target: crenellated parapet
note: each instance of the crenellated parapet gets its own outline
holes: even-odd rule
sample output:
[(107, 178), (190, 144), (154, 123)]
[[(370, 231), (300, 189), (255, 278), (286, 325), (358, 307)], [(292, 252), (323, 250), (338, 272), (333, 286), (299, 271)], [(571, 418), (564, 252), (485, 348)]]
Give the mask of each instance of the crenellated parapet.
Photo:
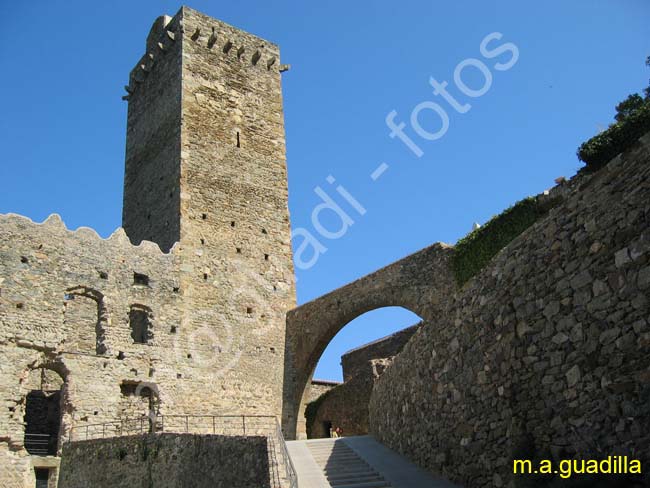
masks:
[(124, 87), (127, 93), (122, 99), (128, 100), (141, 86), (145, 80), (156, 68), (162, 58), (174, 49), (181, 49), (182, 42), (190, 42), (214, 56), (213, 61), (217, 63), (238, 62), (242, 68), (264, 70), (270, 72), (283, 72), (290, 69), (290, 65), (279, 63), (280, 56), (278, 46), (265, 40), (195, 11), (187, 7), (182, 7), (176, 15), (172, 17), (165, 15), (158, 17), (154, 22), (146, 41), (146, 51), (131, 71), (129, 77), (129, 84)]
[(42, 222), (35, 222), (30, 218), (16, 213), (0, 214), (0, 233), (5, 240), (13, 235), (25, 237), (41, 238), (42, 242), (49, 242), (58, 241), (62, 238), (75, 240), (81, 243), (97, 245), (104, 243), (108, 246), (124, 247), (124, 251), (162, 256), (174, 254), (174, 248), (165, 254), (156, 243), (149, 241), (143, 241), (133, 246), (122, 227), (117, 228), (109, 237), (103, 238), (92, 228), (83, 226), (76, 229), (69, 229), (61, 218), (59, 214), (54, 213), (50, 215)]

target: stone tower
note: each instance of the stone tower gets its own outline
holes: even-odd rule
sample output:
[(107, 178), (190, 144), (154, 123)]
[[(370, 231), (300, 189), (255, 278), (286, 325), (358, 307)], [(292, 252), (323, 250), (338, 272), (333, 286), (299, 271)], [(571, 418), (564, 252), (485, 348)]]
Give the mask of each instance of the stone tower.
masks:
[[(145, 53), (131, 72), (127, 88), (128, 114), (123, 227), (104, 240), (88, 227), (70, 231), (56, 214), (40, 224), (14, 214), (0, 215), (0, 392), (7, 407), (0, 410), (0, 487), (34, 486), (37, 467), (56, 484), (56, 470), (41, 458), (43, 445), (33, 446), (33, 436), (48, 436), (47, 454), (58, 455), (64, 439), (81, 439), (80, 432), (106, 434), (105, 426), (129, 426), (149, 415), (164, 416), (165, 430), (238, 434), (254, 431), (264, 415), (269, 423), (282, 414), (287, 311), (296, 306), (289, 223), (279, 53), (277, 46), (185, 7), (173, 17), (158, 17), (147, 38)], [(53, 422), (42, 423), (44, 408)], [(60, 403), (43, 400), (60, 397)], [(183, 426), (173, 420), (185, 417)]]
[(218, 394), (232, 397), (233, 411), (280, 413), (286, 311), (296, 306), (291, 249), (280, 66), (278, 46), (183, 6), (173, 18), (163, 16), (156, 20), (147, 39), (146, 53), (131, 72), (128, 88), (128, 120), (124, 193), (123, 226), (134, 245), (146, 239), (157, 243), (165, 253), (173, 247), (179, 258), (179, 290), (185, 307), (183, 325), (187, 347), (209, 356), (216, 347), (218, 359), (208, 363), (220, 386)]

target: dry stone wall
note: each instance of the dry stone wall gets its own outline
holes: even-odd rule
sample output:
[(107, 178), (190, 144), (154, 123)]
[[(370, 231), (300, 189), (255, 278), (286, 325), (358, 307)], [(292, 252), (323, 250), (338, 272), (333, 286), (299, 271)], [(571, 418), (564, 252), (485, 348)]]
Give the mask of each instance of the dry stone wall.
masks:
[(158, 434), (76, 442), (64, 447), (58, 488), (266, 488), (270, 485), (266, 437), (248, 437), (178, 434)]
[(595, 174), (576, 176), (565, 189), (564, 201), (500, 252), (486, 269), (467, 283), (437, 320), (428, 320), (375, 385), (370, 404), (370, 430), (378, 439), (414, 460), (419, 465), (471, 487), (520, 486), (524, 481), (512, 477), (512, 457), (556, 459), (575, 456), (585, 458), (624, 454), (650, 463), (650, 135)]

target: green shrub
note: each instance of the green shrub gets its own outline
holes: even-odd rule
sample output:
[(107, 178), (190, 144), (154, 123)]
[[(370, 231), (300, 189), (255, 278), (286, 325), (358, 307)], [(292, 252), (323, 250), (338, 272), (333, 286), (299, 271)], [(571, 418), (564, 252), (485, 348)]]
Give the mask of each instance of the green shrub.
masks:
[(577, 153), (580, 160), (584, 161), (588, 169), (599, 169), (613, 158), (633, 145), (639, 138), (650, 130), (650, 100), (647, 100), (637, 109), (626, 114), (622, 120), (613, 124), (606, 130), (581, 145)]
[(520, 201), (500, 214), (494, 217), (483, 226), (475, 230), (457, 242), (452, 260), (453, 269), (457, 282), (462, 285), (482, 270), (493, 257), (511, 241), (529, 227), (549, 210), (557, 201), (548, 201), (542, 204), (538, 197), (530, 197)]

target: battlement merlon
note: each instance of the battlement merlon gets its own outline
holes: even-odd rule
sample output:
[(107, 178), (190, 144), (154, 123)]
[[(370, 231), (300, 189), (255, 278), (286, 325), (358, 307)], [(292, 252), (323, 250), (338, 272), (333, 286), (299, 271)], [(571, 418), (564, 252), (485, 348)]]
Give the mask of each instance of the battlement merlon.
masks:
[(146, 40), (146, 51), (130, 72), (129, 84), (126, 88), (128, 93), (125, 99), (133, 92), (151, 70), (156, 62), (157, 57), (162, 55), (184, 36), (196, 43), (204, 46), (207, 50), (223, 56), (232, 56), (237, 58), (244, 64), (264, 70), (282, 72), (289, 68), (280, 64), (280, 51), (278, 45), (187, 7), (183, 6), (173, 17), (162, 15), (154, 21)]
[(83, 226), (76, 229), (69, 229), (58, 213), (53, 213), (41, 222), (37, 222), (26, 216), (14, 213), (0, 214), (0, 234), (5, 242), (14, 238), (27, 241), (31, 240), (35, 243), (57, 243), (52, 247), (62, 246), (63, 242), (75, 242), (81, 247), (93, 247), (101, 251), (109, 247), (122, 248), (124, 253), (136, 256), (164, 257), (178, 254), (182, 251), (178, 242), (167, 251), (163, 251), (157, 243), (143, 239), (138, 245), (132, 244), (123, 228), (119, 227), (106, 238), (101, 237), (95, 229)]

